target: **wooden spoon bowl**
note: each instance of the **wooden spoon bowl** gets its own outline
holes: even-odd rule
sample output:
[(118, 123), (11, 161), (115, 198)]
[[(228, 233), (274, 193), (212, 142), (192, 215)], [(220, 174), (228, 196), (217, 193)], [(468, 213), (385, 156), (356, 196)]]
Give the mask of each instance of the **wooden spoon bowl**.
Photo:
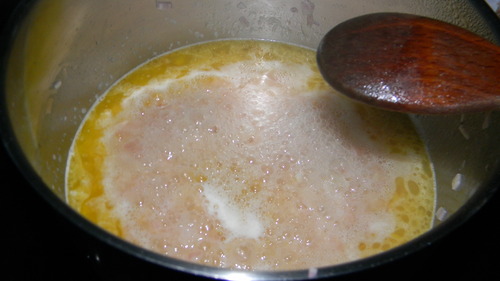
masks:
[(464, 29), (441, 21), (414, 15), (395, 13), (379, 13), (358, 17), (339, 24), (326, 34), (319, 46), (317, 56), (318, 67), (327, 82), (342, 93), (362, 102), (390, 110), (423, 114), (443, 114), (495, 110), (500, 108), (500, 47)]

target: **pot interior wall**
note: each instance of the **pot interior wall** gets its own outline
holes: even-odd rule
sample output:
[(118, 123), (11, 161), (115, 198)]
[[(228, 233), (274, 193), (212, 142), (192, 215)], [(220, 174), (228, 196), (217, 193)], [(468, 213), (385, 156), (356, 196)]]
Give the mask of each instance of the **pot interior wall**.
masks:
[[(180, 1), (94, 0), (82, 1), (52, 0), (36, 2), (17, 29), (9, 58), (6, 82), (6, 104), (15, 135), (27, 160), (46, 185), (60, 198), (64, 199), (64, 177), (69, 148), (80, 123), (91, 106), (110, 85), (133, 68), (151, 58), (173, 49), (203, 41), (233, 38), (267, 39), (291, 43), (315, 49), (324, 34), (337, 23), (362, 14), (377, 12), (405, 12), (433, 17), (462, 26), (493, 40), (494, 36), (481, 16), (468, 1), (340, 1), (263, 1), (206, 1), (184, 0)], [(500, 153), (500, 114), (494, 112), (452, 116), (412, 116), (429, 150), (436, 171), (438, 190), (436, 224), (455, 213), (477, 191), (489, 188), (491, 182), (498, 177)]]

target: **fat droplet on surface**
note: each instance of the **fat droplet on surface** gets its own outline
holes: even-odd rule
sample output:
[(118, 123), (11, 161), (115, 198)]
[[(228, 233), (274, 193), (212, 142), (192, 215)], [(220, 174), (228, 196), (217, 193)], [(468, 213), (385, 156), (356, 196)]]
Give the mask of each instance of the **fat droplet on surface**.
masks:
[(161, 1), (157, 0), (156, 3), (156, 8), (160, 10), (165, 10), (172, 9), (173, 7), (173, 5), (171, 1)]

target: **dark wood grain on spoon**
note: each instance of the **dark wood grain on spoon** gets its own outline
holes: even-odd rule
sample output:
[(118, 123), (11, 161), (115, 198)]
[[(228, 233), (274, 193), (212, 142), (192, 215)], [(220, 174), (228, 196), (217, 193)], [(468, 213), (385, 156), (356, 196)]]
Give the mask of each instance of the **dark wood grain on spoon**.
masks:
[(432, 19), (413, 15), (394, 13), (367, 14), (341, 23), (326, 34), (319, 46), (317, 56), (318, 66), (326, 81), (342, 93), (365, 103), (391, 110), (424, 114), (440, 114), (495, 110), (500, 109), (500, 47), (462, 28)]

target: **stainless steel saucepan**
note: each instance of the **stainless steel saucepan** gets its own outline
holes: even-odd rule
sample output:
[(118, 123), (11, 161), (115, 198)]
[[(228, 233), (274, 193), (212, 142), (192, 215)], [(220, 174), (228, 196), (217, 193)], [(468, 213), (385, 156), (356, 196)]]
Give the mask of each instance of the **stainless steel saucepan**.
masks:
[(21, 2), (8, 33), (10, 41), (1, 43), (6, 45), (0, 80), (2, 85), (0, 105), (1, 129), (4, 144), (12, 157), (31, 184), (60, 213), (87, 232), (122, 252), (169, 269), (208, 277), (228, 279), (283, 279), (296, 280), (337, 276), (367, 269), (399, 259), (423, 248), (446, 235), (474, 214), (488, 199), (500, 183), (500, 112), (490, 112), (441, 116), (411, 116), (428, 149), (436, 173), (437, 193), (435, 221), (433, 228), (423, 235), (401, 246), (375, 256), (345, 264), (321, 268), (314, 271), (304, 270), (281, 272), (245, 272), (202, 266), (159, 255), (130, 244), (111, 235), (86, 220), (70, 208), (65, 202), (64, 178), (69, 148), (79, 126), (89, 108), (112, 83), (139, 64), (162, 53), (191, 44), (210, 40), (238, 38), (265, 39), (290, 43), (315, 49), (324, 34), (339, 22), (364, 14), (378, 12), (399, 12), (416, 14), (439, 19), (464, 27), (496, 43), (500, 42), (500, 27), (492, 22), (493, 12), (485, 10), (485, 4), (479, 1), (433, 0), (422, 1), (408, 0), (242, 0), (169, 0), (40, 0)]

